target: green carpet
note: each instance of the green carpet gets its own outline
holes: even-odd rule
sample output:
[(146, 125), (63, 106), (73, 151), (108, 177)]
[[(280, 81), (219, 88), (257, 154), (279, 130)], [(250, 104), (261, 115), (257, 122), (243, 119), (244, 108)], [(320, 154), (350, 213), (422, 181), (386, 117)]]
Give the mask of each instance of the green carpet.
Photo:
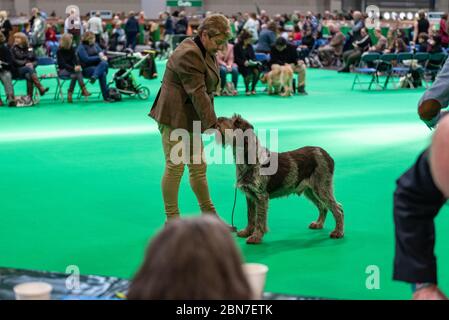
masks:
[[(155, 124), (147, 115), (159, 85), (159, 80), (140, 80), (152, 90), (148, 102), (126, 97), (121, 103), (107, 104), (93, 98), (88, 102), (78, 101), (72, 105), (52, 101), (50, 95), (43, 97), (38, 107), (16, 109), (0, 108), (0, 266), (64, 272), (68, 265), (78, 265), (82, 274), (109, 275), (130, 278), (140, 264), (147, 244), (164, 223), (163, 205), (160, 189), (163, 161), (160, 137)], [(410, 297), (409, 285), (391, 281), (394, 250), (394, 230), (392, 212), (392, 196), (396, 178), (412, 164), (419, 153), (429, 142), (432, 133), (417, 119), (416, 107), (423, 90), (390, 90), (382, 92), (350, 91), (353, 75), (323, 70), (308, 70), (308, 96), (284, 98), (268, 96), (262, 92), (256, 96), (221, 97), (216, 99), (216, 113), (227, 117), (237, 112), (254, 124), (256, 129), (279, 129), (279, 150), (285, 151), (307, 145), (316, 145), (325, 148), (336, 161), (335, 182), (336, 198), (345, 206), (345, 239), (333, 240), (328, 237), (335, 224), (330, 214), (323, 230), (309, 230), (308, 225), (319, 213), (305, 198), (291, 197), (270, 201), (269, 222), (270, 231), (260, 246), (247, 246), (243, 239), (236, 239), (246, 261), (263, 263), (269, 266), (266, 290), (271, 292), (347, 299), (405, 299)], [(221, 216), (229, 222), (234, 193), (235, 167), (231, 164), (225, 165), (211, 164), (207, 169), (212, 198)], [(446, 207), (437, 220), (437, 253), (440, 267), (449, 265), (449, 224), (442, 221), (448, 212)], [(197, 214), (198, 208), (186, 174), (181, 185), (180, 207), (184, 215)], [(380, 290), (366, 289), (366, 267), (373, 264), (380, 268)], [(236, 225), (244, 227), (246, 219), (246, 205), (242, 194), (238, 194), (236, 210)], [(449, 292), (449, 268), (440, 268), (439, 273), (442, 288)], [(163, 64), (158, 72), (163, 75)]]

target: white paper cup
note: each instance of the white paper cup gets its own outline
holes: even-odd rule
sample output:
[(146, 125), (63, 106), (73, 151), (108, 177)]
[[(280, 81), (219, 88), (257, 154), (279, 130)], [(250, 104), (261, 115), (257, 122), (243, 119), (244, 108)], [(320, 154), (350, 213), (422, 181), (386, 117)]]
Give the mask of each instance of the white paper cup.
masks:
[(16, 300), (51, 300), (51, 295), (52, 287), (50, 284), (43, 282), (29, 282), (27, 283), (23, 283), (15, 286), (13, 290), (15, 291)]
[(262, 264), (254, 263), (243, 263), (243, 269), (251, 288), (253, 295), (253, 299), (257, 300), (262, 299), (266, 280), (266, 276), (269, 269), (266, 265)]

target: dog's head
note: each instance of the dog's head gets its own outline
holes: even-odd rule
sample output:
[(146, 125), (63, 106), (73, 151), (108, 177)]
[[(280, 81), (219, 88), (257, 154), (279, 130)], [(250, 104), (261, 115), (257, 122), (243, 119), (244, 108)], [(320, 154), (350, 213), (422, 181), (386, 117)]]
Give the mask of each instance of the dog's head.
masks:
[(246, 120), (236, 113), (230, 118), (220, 117), (217, 122), (217, 128), (220, 135), (219, 140), (217, 136), (217, 142), (222, 144), (224, 147), (228, 145), (232, 146), (235, 155), (239, 151), (245, 158), (245, 161), (248, 161), (248, 154), (255, 157), (257, 152), (258, 142), (257, 138), (254, 132), (254, 127)]

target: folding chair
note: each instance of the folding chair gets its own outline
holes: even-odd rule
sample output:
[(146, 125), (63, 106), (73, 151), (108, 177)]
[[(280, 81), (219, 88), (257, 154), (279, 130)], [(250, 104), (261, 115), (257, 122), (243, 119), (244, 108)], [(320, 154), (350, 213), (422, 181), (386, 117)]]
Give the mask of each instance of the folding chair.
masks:
[(379, 68), (381, 72), (383, 72), (386, 76), (385, 83), (384, 81), (383, 89), (387, 89), (388, 84), (391, 77), (391, 75), (393, 67), (393, 61), (397, 61), (398, 57), (397, 54), (393, 53), (385, 53), (380, 56), (380, 61), (381, 67)]
[(406, 81), (407, 81), (410, 88), (414, 88), (413, 82), (409, 79), (408, 75), (410, 75), (412, 71), (412, 62), (411, 64), (407, 66), (404, 62), (408, 60), (412, 61), (413, 59), (413, 54), (411, 53), (398, 53), (397, 56), (396, 62), (396, 66), (392, 67), (391, 71), (388, 75), (384, 86), (385, 88), (387, 86), (390, 79), (392, 80), (396, 89), (399, 88), (397, 84), (394, 80), (397, 76), (398, 78), (402, 77), (405, 77)]
[[(369, 53), (362, 55), (360, 63), (358, 67), (354, 69), (355, 75), (351, 90), (353, 90), (356, 84), (362, 87), (363, 84), (369, 84), (368, 90), (371, 90), (372, 85), (375, 84), (378, 88), (382, 88), (379, 82), (378, 71), (378, 66), (379, 62), (380, 54), (376, 53)], [(371, 76), (370, 82), (365, 82), (361, 81), (360, 76), (363, 75), (367, 75)], [(373, 65), (373, 67), (370, 67), (369, 64)]]
[(424, 79), (426, 83), (426, 87), (427, 87), (429, 83), (433, 81), (443, 66), (446, 60), (448, 55), (444, 52), (440, 52), (442, 53), (434, 53), (429, 55), (429, 58), (425, 66), (424, 74)]
[[(38, 73), (38, 77), (40, 81), (49, 80), (55, 80), (56, 82), (56, 89), (54, 97), (54, 101), (56, 98), (60, 85), (60, 80), (58, 76), (57, 70), (57, 66), (56, 62), (53, 58), (47, 57), (38, 57), (37, 59), (37, 63), (36, 72)], [(42, 67), (43, 66), (53, 66), (55, 71), (55, 73), (40, 73), (38, 67)]]
[[(419, 52), (414, 54), (414, 59), (420, 69), (419, 75), (420, 73), (421, 82), (422, 84), (424, 70), (425, 70), (425, 67), (430, 57), (429, 53), (421, 52)], [(428, 82), (424, 81), (426, 86), (427, 88), (427, 83)]]

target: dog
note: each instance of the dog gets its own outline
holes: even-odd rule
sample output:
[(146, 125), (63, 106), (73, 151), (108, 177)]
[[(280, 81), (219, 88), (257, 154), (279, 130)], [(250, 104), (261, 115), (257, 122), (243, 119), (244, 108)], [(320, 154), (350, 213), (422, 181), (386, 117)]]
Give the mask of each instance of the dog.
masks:
[(289, 64), (283, 65), (273, 64), (270, 71), (264, 74), (260, 81), (267, 84), (268, 94), (278, 94), (282, 96), (291, 96), (293, 92), (293, 74), (294, 72), (292, 68)]
[[(299, 196), (303, 194), (318, 208), (319, 214), (318, 219), (309, 225), (309, 229), (322, 229), (329, 209), (332, 213), (337, 227), (330, 233), (330, 237), (335, 239), (344, 237), (344, 215), (342, 205), (337, 202), (334, 196), (333, 187), (334, 161), (328, 153), (320, 147), (307, 146), (292, 151), (277, 153), (277, 160), (278, 164), (276, 172), (271, 175), (260, 175), (260, 169), (269, 166), (274, 154), (267, 149), (261, 146), (257, 137), (254, 132), (253, 126), (239, 115), (235, 115), (231, 118), (219, 117), (217, 123), (217, 127), (223, 147), (231, 144), (233, 148), (234, 160), (238, 152), (243, 152), (244, 156), (241, 164), (237, 163), (237, 187), (246, 195), (248, 223), (245, 229), (238, 231), (237, 236), (247, 238), (246, 244), (259, 244), (267, 230), (267, 213), (269, 199), (295, 194)], [(255, 144), (257, 149), (263, 151), (266, 155), (270, 155), (268, 163), (257, 159), (253, 162), (249, 161), (249, 149), (251, 143)], [(238, 129), (247, 133), (244, 138), (243, 149), (239, 151), (235, 137), (229, 139), (229, 134)]]

